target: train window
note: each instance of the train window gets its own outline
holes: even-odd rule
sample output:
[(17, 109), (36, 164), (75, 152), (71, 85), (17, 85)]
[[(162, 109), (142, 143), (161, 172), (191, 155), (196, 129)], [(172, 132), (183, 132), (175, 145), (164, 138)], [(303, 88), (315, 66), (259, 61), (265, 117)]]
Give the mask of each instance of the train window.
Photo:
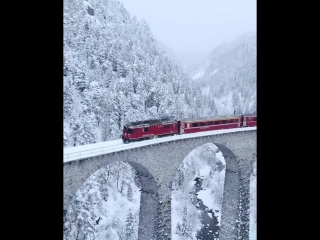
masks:
[(169, 129), (170, 127), (170, 125), (164, 125), (165, 130), (166, 129)]
[(133, 133), (133, 129), (129, 128), (127, 131), (128, 134), (132, 134)]
[(234, 122), (238, 122), (238, 119), (234, 119)]
[(208, 125), (213, 125), (213, 123), (214, 122), (210, 121), (209, 120)]
[(220, 121), (215, 121), (215, 125), (221, 124), (220, 123)]
[(198, 123), (192, 123), (192, 127), (197, 127), (198, 125)]
[(229, 123), (233, 123), (233, 119), (231, 119), (230, 118)]
[(227, 122), (227, 120), (222, 120), (222, 124), (226, 124)]
[(143, 132), (148, 132), (148, 128), (143, 128)]
[(257, 121), (257, 117), (254, 117), (254, 121)]
[(200, 123), (201, 126), (205, 126), (205, 123), (203, 122)]

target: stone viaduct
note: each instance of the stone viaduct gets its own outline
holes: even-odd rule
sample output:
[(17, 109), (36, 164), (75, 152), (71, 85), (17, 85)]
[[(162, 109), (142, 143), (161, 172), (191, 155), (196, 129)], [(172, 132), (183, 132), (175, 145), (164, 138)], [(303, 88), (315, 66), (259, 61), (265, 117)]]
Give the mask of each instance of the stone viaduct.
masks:
[(235, 239), (235, 227), (237, 218), (236, 205), (238, 200), (239, 176), (239, 169), (237, 160), (250, 161), (253, 155), (256, 156), (256, 129), (249, 129), (238, 132), (225, 133), (206, 136), (181, 139), (139, 147), (114, 153), (103, 154), (98, 156), (79, 159), (68, 162), (64, 162), (63, 166), (64, 180), (64, 192), (63, 209), (65, 213), (71, 200), (77, 191), (90, 175), (104, 166), (119, 161), (126, 161), (135, 169), (141, 181), (142, 191), (141, 195), (139, 227), (138, 235), (140, 240), (161, 239), (171, 239), (171, 182), (174, 178), (177, 169), (187, 155), (194, 149), (206, 143), (212, 143), (216, 144), (225, 157), (227, 170), (226, 168), (225, 190), (228, 187), (231, 191), (224, 191), (220, 232), (219, 240), (230, 239)]

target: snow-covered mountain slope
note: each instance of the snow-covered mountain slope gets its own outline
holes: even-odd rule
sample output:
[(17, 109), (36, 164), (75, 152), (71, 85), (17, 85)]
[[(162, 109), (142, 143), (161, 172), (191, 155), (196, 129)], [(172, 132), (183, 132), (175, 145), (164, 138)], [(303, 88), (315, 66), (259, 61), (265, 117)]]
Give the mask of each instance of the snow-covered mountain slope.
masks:
[(256, 47), (256, 33), (247, 33), (234, 41), (229, 43), (225, 43), (219, 46), (210, 53), (206, 58), (191, 69), (189, 73), (192, 78), (200, 83), (202, 87), (202, 94), (209, 96), (213, 96), (219, 114), (228, 114), (233, 113), (234, 107), (235, 105), (237, 113), (254, 112), (256, 111), (256, 88), (257, 84), (256, 69), (256, 56), (257, 52)]
[(119, 138), (124, 125), (127, 122), (167, 116), (190, 117), (208, 115), (216, 111), (215, 106), (201, 95), (200, 86), (185, 73), (181, 67), (160, 50), (148, 24), (143, 20), (139, 21), (128, 13), (121, 3), (116, 0), (65, 0), (64, 5), (64, 67), (63, 71), (64, 79), (64, 147), (82, 145)]

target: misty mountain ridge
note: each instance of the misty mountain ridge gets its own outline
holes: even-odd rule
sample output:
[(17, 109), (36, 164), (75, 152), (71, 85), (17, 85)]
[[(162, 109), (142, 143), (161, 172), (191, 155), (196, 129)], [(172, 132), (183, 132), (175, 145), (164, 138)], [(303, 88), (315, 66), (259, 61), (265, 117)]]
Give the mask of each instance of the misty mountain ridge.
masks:
[(246, 33), (237, 39), (231, 42), (221, 44), (216, 48), (203, 60), (192, 68), (189, 73), (192, 78), (201, 84), (202, 94), (213, 96), (219, 114), (228, 114), (233, 113), (234, 107), (235, 105), (237, 113), (256, 112), (256, 45), (256, 33)]
[(190, 58), (190, 53), (182, 52), (181, 51), (177, 52), (177, 53), (173, 51), (171, 47), (164, 43), (159, 41), (157, 41), (158, 45), (158, 47), (165, 55), (176, 63), (187, 73), (188, 70), (190, 65), (192, 65), (192, 63), (194, 59), (192, 58)]

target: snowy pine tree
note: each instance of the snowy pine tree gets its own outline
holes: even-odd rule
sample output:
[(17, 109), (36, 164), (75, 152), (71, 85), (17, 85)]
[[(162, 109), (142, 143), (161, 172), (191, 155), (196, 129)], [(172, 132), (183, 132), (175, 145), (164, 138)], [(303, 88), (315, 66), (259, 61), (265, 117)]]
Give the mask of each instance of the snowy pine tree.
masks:
[(64, 116), (69, 116), (71, 113), (72, 107), (73, 109), (74, 99), (73, 92), (71, 75), (67, 75), (69, 76), (65, 76), (64, 80), (63, 97), (64, 98), (63, 103)]
[(65, 130), (63, 132), (63, 145), (64, 147), (68, 146), (69, 138)]
[(97, 142), (97, 138), (96, 125), (95, 115), (89, 111), (87, 113), (85, 109), (84, 112), (84, 114), (80, 116), (79, 123), (79, 128), (77, 132), (77, 136), (79, 144), (82, 145), (93, 143)]
[(127, 197), (129, 201), (132, 201), (133, 199), (133, 194), (131, 186), (131, 184), (128, 184)]
[(183, 187), (184, 179), (184, 171), (182, 169), (178, 169), (178, 175), (177, 180), (178, 186), (182, 188)]
[(192, 240), (191, 229), (190, 223), (189, 225), (187, 218), (188, 212), (186, 205), (185, 207), (184, 205), (183, 212), (182, 223), (177, 223), (176, 229), (176, 233), (180, 236), (184, 236), (191, 239)]
[(102, 184), (102, 182), (99, 186), (100, 194), (103, 200), (106, 201), (107, 201), (109, 195), (108, 193), (108, 189), (107, 184)]
[(131, 210), (130, 210), (127, 217), (126, 222), (126, 233), (125, 235), (127, 240), (133, 240), (134, 234), (135, 234), (134, 227), (134, 216)]

